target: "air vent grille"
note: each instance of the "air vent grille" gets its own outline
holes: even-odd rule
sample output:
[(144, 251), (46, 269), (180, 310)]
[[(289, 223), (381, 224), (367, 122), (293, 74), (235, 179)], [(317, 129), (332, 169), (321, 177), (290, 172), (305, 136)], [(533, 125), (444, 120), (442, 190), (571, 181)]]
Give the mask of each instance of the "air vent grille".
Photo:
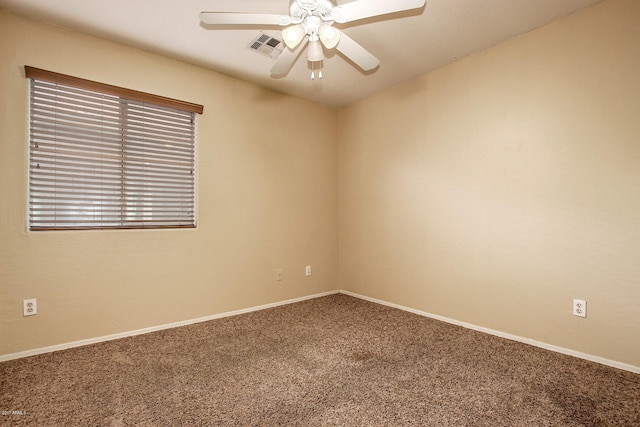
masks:
[(281, 39), (277, 38), (265, 33), (260, 32), (247, 46), (248, 48), (271, 58), (277, 58), (283, 50), (284, 45)]

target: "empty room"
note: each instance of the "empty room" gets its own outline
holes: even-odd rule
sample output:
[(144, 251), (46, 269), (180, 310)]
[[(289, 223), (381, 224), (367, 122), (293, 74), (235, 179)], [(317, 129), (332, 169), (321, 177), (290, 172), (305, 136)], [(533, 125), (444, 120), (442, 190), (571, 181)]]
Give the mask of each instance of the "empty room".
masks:
[(241, 0), (131, 1), (121, 0), (0, 0), (0, 425), (69, 426), (323, 426), (640, 426), (640, 0)]

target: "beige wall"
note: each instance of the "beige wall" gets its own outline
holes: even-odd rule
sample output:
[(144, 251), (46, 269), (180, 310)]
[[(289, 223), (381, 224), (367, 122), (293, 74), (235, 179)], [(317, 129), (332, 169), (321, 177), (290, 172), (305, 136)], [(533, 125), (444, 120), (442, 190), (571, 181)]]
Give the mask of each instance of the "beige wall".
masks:
[[(107, 41), (39, 23), (0, 11), (0, 332), (0, 355), (119, 333), (305, 296), (337, 289), (337, 112), (330, 109), (270, 91), (197, 67)], [(27, 80), (24, 76), (24, 64), (205, 105), (205, 111), (198, 122), (198, 228), (194, 230), (71, 232), (26, 232)], [(21, 305), (24, 298), (37, 298), (39, 314), (24, 319)], [(284, 281), (275, 281), (275, 269), (284, 269)], [(304, 266), (313, 265), (313, 275), (305, 279)]]
[[(472, 324), (640, 367), (640, 0), (611, 0), (472, 56), (344, 109), (340, 114), (339, 183), (339, 276), (342, 289)], [(572, 298), (588, 300), (588, 316), (585, 320), (571, 315)]]

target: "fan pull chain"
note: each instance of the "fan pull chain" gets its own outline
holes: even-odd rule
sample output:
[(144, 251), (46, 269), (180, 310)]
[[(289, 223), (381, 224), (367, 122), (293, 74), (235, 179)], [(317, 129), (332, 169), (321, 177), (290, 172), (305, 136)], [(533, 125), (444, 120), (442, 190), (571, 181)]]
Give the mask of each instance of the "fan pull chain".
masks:
[(322, 79), (323, 77), (322, 72), (322, 68), (321, 70), (322, 65), (321, 61), (312, 61), (311, 64), (312, 71), (311, 74), (311, 79), (314, 80), (315, 80), (315, 71), (314, 67), (316, 62), (320, 62), (320, 67), (318, 71), (318, 79)]

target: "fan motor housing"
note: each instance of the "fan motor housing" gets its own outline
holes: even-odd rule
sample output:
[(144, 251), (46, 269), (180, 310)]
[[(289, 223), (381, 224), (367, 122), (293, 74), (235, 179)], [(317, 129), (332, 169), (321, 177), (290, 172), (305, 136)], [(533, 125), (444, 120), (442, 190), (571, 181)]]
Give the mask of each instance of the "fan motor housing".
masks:
[(334, 6), (332, 2), (328, 0), (292, 0), (290, 7), (290, 15), (294, 21), (301, 21), (308, 16), (318, 16), (326, 20), (331, 18), (331, 12)]

